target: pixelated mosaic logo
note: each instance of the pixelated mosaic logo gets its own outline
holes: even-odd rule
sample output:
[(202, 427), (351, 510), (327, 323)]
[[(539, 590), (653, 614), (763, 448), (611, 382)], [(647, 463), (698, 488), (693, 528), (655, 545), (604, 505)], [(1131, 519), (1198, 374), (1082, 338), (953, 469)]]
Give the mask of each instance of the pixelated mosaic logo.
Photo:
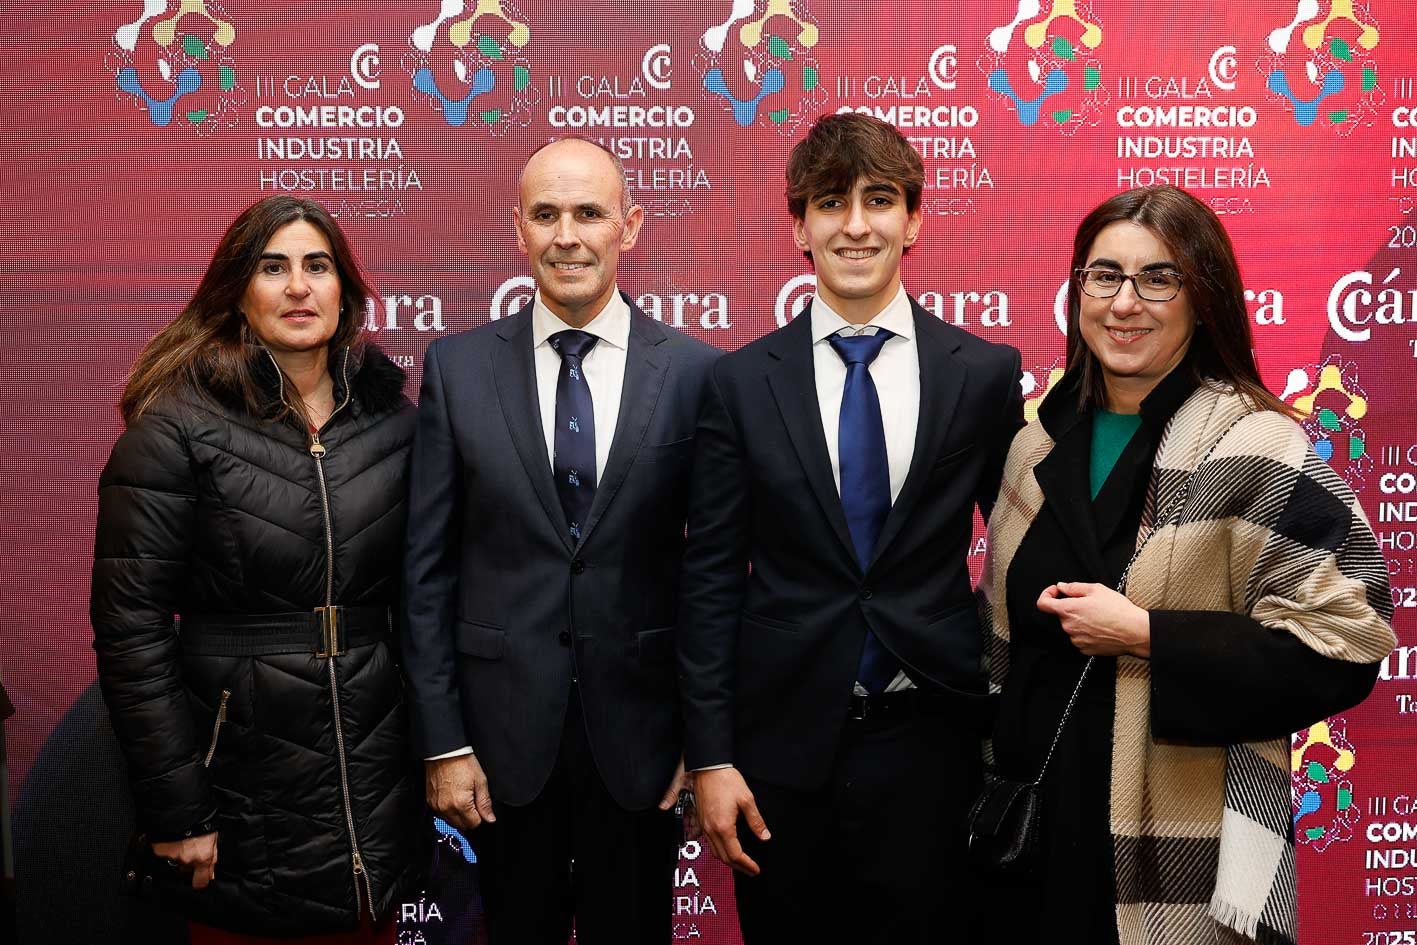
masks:
[(1257, 64), (1272, 99), (1291, 111), (1297, 126), (1326, 125), (1345, 137), (1357, 128), (1373, 124), (1383, 100), (1374, 53), (1380, 42), (1380, 30), (1367, 5), (1350, 0), (1336, 0), (1322, 5), (1318, 0), (1298, 0), (1295, 15), (1288, 24), (1276, 27), (1268, 33), (1266, 54)]
[(1088, 0), (1047, 0), (1047, 14), (1040, 0), (1019, 0), (1014, 21), (996, 27), (988, 35), (986, 50), (977, 63), (987, 78), (988, 88), (1014, 111), (1021, 126), (1050, 126), (1067, 135), (1098, 125), (1109, 96), (1102, 85), (1102, 66), (1096, 55), (1103, 42), (1103, 28)]
[(233, 126), (247, 96), (238, 83), (236, 66), (229, 54), (238, 30), (219, 5), (199, 0), (145, 0), (135, 19), (119, 26), (112, 35), (113, 45), (105, 64), (113, 72), (120, 98), (145, 109), (152, 126), (184, 126), (202, 134)]
[(1024, 417), (1026, 422), (1032, 422), (1037, 420), (1042, 403), (1064, 375), (1065, 369), (1060, 359), (1056, 359), (1047, 366), (1036, 366), (1032, 369), (1023, 372), (1020, 382), (1024, 399)]
[(1341, 717), (1317, 723), (1293, 737), (1291, 744), (1291, 787), (1295, 844), (1309, 846), (1315, 853), (1322, 853), (1334, 843), (1351, 840), (1361, 814), (1356, 803), (1352, 777), (1357, 758), (1355, 748), (1346, 736), (1346, 722)]
[(1367, 437), (1359, 424), (1367, 414), (1369, 406), (1367, 393), (1359, 383), (1352, 366), (1334, 355), (1320, 364), (1293, 369), (1289, 372), (1281, 399), (1293, 406), (1299, 415), (1299, 421), (1312, 442), (1317, 455), (1331, 466), (1355, 493), (1361, 493), (1366, 478), (1373, 468), (1374, 461), (1367, 447)]
[(700, 36), (700, 52), (694, 59), (705, 95), (728, 111), (739, 126), (749, 127), (763, 119), (784, 133), (793, 133), (803, 120), (816, 116), (826, 101), (820, 66), (813, 53), (821, 35), (816, 20), (799, 4), (795, 8), (791, 0), (734, 0), (726, 19), (707, 28)]
[(528, 126), (540, 97), (532, 82), (532, 67), (525, 54), (532, 37), (531, 25), (519, 10), (503, 0), (474, 0), (470, 14), (465, 0), (442, 0), (435, 18), (414, 28), (409, 37), (409, 52), (403, 57), (403, 67), (411, 78), (414, 99), (429, 104), (451, 128), (472, 125), (497, 135)]

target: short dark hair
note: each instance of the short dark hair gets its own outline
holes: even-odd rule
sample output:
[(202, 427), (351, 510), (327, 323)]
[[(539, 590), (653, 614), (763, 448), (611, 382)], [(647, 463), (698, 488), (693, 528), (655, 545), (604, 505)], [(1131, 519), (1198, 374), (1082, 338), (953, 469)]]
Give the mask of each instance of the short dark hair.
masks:
[(1175, 186), (1160, 185), (1129, 190), (1109, 198), (1083, 218), (1075, 234), (1067, 298), (1067, 371), (1079, 371), (1079, 409), (1106, 408), (1108, 401), (1103, 373), (1095, 355), (1088, 347), (1080, 330), (1080, 285), (1075, 272), (1086, 265), (1092, 245), (1102, 230), (1116, 222), (1130, 221), (1150, 231), (1175, 255), (1196, 320), (1187, 359), (1197, 380), (1210, 379), (1231, 384), (1259, 407), (1293, 415), (1293, 410), (1265, 388), (1253, 355), (1253, 336), (1240, 271), (1231, 240), (1215, 213), (1202, 201)]
[(913, 214), (920, 206), (924, 180), (923, 162), (917, 152), (894, 126), (869, 115), (849, 112), (822, 116), (815, 121), (806, 137), (794, 146), (788, 158), (786, 195), (790, 212), (797, 219), (804, 219), (808, 202), (818, 195), (848, 192), (858, 180), (866, 179), (899, 185), (904, 194), (908, 211)]

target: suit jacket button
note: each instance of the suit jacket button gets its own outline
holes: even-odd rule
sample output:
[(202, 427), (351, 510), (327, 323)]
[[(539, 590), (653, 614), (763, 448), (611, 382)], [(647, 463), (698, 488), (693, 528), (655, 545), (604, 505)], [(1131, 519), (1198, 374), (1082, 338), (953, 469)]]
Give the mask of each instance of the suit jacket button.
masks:
[(563, 630), (558, 635), (558, 640), (561, 645), (565, 646), (569, 646), (571, 641), (571, 637), (568, 631)]
[(582, 574), (585, 570), (585, 564), (581, 559), (577, 558), (571, 562), (571, 572), (574, 574)]
[(863, 600), (870, 600), (873, 596), (873, 591), (868, 587), (860, 589), (860, 598)]

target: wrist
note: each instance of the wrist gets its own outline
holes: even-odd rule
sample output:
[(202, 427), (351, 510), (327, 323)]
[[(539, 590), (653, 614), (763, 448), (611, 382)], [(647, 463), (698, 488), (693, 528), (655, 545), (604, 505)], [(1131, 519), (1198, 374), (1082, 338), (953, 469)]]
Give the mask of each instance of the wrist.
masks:
[(1151, 642), (1150, 619), (1149, 611), (1138, 608), (1139, 614), (1137, 625), (1137, 639), (1130, 649), (1131, 655), (1144, 659), (1151, 659)]

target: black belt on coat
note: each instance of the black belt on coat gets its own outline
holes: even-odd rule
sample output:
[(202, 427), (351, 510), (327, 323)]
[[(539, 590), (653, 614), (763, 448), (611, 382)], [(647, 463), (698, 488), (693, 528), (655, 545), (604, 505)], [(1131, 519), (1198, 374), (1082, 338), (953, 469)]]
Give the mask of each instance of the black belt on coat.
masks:
[(332, 606), (297, 612), (269, 614), (183, 614), (179, 626), (183, 650), (202, 655), (235, 657), (311, 653), (320, 658), (343, 655), (347, 649), (392, 639), (392, 614), (388, 607), (350, 606)]

